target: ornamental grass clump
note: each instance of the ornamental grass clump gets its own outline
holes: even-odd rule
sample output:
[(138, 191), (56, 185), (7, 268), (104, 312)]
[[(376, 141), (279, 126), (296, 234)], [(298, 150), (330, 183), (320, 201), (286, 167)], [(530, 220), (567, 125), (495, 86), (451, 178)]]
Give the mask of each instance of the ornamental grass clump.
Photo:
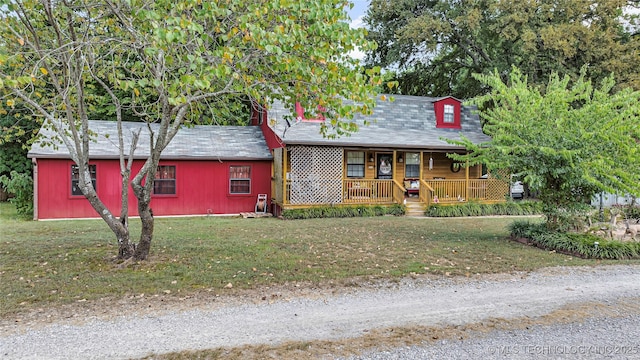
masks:
[(511, 234), (512, 239), (521, 241), (524, 239), (529, 243), (537, 247), (547, 250), (551, 250), (576, 256), (583, 258), (620, 260), (627, 259), (636, 259), (640, 258), (640, 242), (623, 241), (604, 239), (592, 234), (585, 234), (562, 232), (550, 230), (542, 223), (533, 223), (525, 221), (516, 221), (509, 225), (509, 229)]
[(323, 206), (301, 209), (288, 209), (283, 211), (282, 216), (285, 219), (301, 219), (324, 218), (368, 217), (390, 215), (400, 216), (405, 214), (405, 207), (402, 205), (394, 205), (388, 206), (376, 205), (372, 206), (368, 205), (348, 206)]
[(434, 204), (428, 207), (425, 213), (426, 216), (435, 217), (453, 217), (476, 216), (509, 215), (518, 216), (542, 214), (542, 208), (541, 203), (534, 201), (521, 201), (517, 202), (511, 201), (503, 203), (489, 204), (482, 204), (471, 201), (466, 203), (442, 205), (444, 204)]

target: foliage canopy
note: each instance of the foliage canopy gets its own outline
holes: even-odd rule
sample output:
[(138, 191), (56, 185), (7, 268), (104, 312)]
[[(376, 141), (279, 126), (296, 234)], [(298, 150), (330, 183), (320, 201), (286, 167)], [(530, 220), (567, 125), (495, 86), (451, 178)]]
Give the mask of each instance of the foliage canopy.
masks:
[[(114, 232), (120, 245), (120, 257), (147, 258), (153, 232), (153, 217), (150, 210), (153, 181), (162, 152), (182, 126), (200, 121), (203, 110), (215, 115), (235, 111), (236, 105), (248, 99), (251, 104), (268, 104), (271, 99), (281, 99), (293, 112), (296, 101), (312, 112), (319, 108), (336, 115), (323, 128), (325, 135), (342, 134), (357, 130), (355, 123), (349, 120), (355, 112), (369, 112), (374, 103), (375, 88), (380, 84), (376, 71), (365, 71), (347, 54), (357, 47), (366, 51), (376, 46), (365, 39), (365, 29), (349, 29), (344, 0), (319, 0), (308, 2), (289, 0), (202, 0), (114, 1), (109, 0), (69, 1), (0, 0), (0, 87), (4, 96), (3, 107), (25, 106), (56, 131), (60, 146), (65, 146), (79, 170), (79, 186), (86, 198)], [(134, 148), (139, 134), (119, 134), (120, 168), (122, 176), (122, 206), (118, 217), (106, 207), (93, 187), (89, 170), (91, 139), (96, 136), (88, 127), (89, 116), (95, 112), (108, 114), (119, 123), (131, 114), (143, 121), (159, 124), (158, 131), (151, 133), (151, 149), (140, 171), (132, 174), (133, 150), (125, 148), (123, 137), (131, 137)], [(128, 240), (128, 191), (130, 185), (134, 193), (143, 226), (140, 242), (134, 247)]]
[(585, 77), (584, 73), (575, 81), (571, 81), (569, 76), (552, 75), (544, 92), (527, 82), (527, 76), (514, 67), (506, 84), (497, 72), (490, 75), (476, 75), (477, 80), (492, 90), (474, 101), (488, 109), (479, 113), (486, 122), (485, 132), (492, 137), (491, 143), (476, 145), (467, 140), (462, 142), (470, 151), (469, 158), (472, 164), (486, 163), (490, 170), (507, 169), (521, 177), (537, 193), (544, 204), (544, 211), (552, 225), (565, 214), (572, 214), (580, 210), (580, 204), (587, 204), (596, 193), (602, 191), (640, 195), (640, 93), (629, 88), (613, 93), (614, 82), (613, 77), (606, 78), (600, 87), (594, 87)]
[(399, 89), (403, 94), (441, 96), (450, 95), (462, 98), (470, 98), (484, 93), (486, 88), (471, 75), (475, 73), (488, 74), (497, 68), (504, 81), (512, 65), (519, 67), (532, 84), (543, 84), (552, 72), (578, 79), (582, 65), (588, 65), (593, 80), (600, 81), (615, 72), (619, 88), (630, 86), (640, 90), (640, 77), (635, 66), (640, 62), (640, 39), (637, 20), (639, 5), (638, 1), (617, 0), (517, 1), (484, 0), (468, 1), (433, 0), (372, 0), (365, 21), (370, 30), (369, 38), (376, 41), (380, 47), (368, 53), (367, 63), (398, 70)]
[(13, 171), (22, 174), (31, 174), (31, 163), (27, 157), (27, 147), (39, 128), (38, 122), (29, 117), (27, 111), (17, 106), (12, 109), (0, 109), (0, 175), (8, 175)]

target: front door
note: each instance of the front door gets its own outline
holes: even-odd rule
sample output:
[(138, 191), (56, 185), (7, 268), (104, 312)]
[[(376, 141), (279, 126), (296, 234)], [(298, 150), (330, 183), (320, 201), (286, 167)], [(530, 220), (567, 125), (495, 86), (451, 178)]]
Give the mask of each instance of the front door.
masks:
[(393, 154), (377, 154), (377, 179), (393, 179)]

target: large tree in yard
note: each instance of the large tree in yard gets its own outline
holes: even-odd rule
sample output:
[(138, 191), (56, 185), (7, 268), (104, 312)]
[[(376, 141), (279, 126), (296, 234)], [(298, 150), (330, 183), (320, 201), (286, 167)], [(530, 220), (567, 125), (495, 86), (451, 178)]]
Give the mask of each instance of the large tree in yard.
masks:
[(489, 144), (475, 145), (467, 141), (463, 142), (471, 151), (469, 157), (471, 163), (486, 163), (491, 170), (510, 169), (539, 194), (539, 198), (543, 203), (548, 225), (552, 228), (563, 227), (563, 221), (583, 210), (593, 196), (602, 191), (640, 196), (640, 92), (628, 88), (613, 93), (614, 81), (612, 77), (605, 79), (600, 87), (595, 87), (582, 75), (574, 82), (568, 77), (551, 76), (547, 86), (541, 89), (528, 83), (527, 78), (517, 69), (513, 69), (506, 83), (497, 72), (491, 75), (475, 75), (478, 80), (491, 89), (487, 95), (477, 98), (476, 103), (485, 109), (479, 114), (487, 122), (483, 130), (493, 138)]
[(497, 68), (505, 81), (512, 65), (519, 67), (528, 77), (530, 83), (544, 84), (552, 71), (578, 79), (582, 65), (588, 65), (591, 78), (600, 81), (613, 72), (616, 76), (618, 88), (630, 86), (640, 90), (640, 78), (637, 68), (640, 58), (640, 40), (638, 22), (639, 1), (635, 0), (549, 0), (527, 1), (479, 0), (468, 1), (438, 0), (372, 0), (364, 22), (370, 30), (369, 36), (380, 45), (367, 54), (367, 63), (393, 69), (398, 72), (399, 90), (405, 94), (439, 96), (452, 95), (461, 98), (468, 98), (485, 93), (486, 88), (472, 77), (474, 73), (488, 74)]
[[(120, 258), (146, 259), (149, 253), (153, 234), (154, 219), (150, 209), (153, 181), (162, 152), (181, 128), (202, 118), (202, 108), (215, 113), (235, 98), (248, 99), (257, 104), (268, 104), (270, 100), (279, 99), (292, 106), (297, 100), (307, 109), (321, 108), (338, 116), (324, 127), (327, 134), (354, 131), (355, 127), (348, 119), (356, 112), (367, 112), (373, 106), (374, 90), (378, 80), (373, 71), (367, 75), (347, 53), (356, 48), (369, 49), (374, 45), (365, 40), (364, 30), (349, 29), (345, 7), (350, 4), (342, 0), (318, 0), (303, 2), (295, 0), (159, 0), (155, 1), (65, 0), (0, 0), (0, 85), (4, 98), (1, 105), (11, 107), (18, 103), (27, 107), (55, 131), (79, 169), (79, 188), (118, 239)], [(119, 132), (120, 162), (122, 181), (122, 208), (108, 209), (93, 188), (89, 166), (89, 149), (95, 136), (88, 128), (89, 108), (106, 107), (120, 125), (124, 113), (133, 114), (143, 121), (159, 124), (156, 131), (150, 131), (150, 151), (140, 171), (132, 174), (133, 151), (138, 134), (134, 134), (131, 146), (125, 148), (121, 126)], [(128, 194), (129, 184), (135, 194), (142, 227), (139, 243), (132, 242), (128, 221)]]

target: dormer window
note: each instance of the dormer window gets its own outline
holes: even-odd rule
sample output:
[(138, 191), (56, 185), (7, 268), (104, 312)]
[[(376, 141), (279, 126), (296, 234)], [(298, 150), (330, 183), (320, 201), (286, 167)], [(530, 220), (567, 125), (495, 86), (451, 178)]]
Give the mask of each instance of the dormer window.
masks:
[(444, 117), (443, 122), (451, 124), (454, 123), (454, 106), (445, 104), (444, 107)]
[(446, 97), (436, 100), (434, 103), (434, 109), (436, 117), (436, 127), (439, 128), (461, 129), (461, 101), (453, 97)]

